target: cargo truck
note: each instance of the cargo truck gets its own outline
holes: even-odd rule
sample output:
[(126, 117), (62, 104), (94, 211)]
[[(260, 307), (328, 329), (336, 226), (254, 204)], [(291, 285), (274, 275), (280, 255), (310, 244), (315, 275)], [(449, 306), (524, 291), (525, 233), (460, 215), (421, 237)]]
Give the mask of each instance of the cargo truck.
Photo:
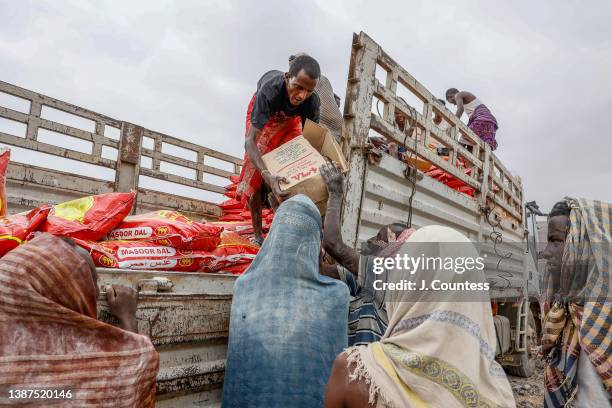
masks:
[[(373, 39), (363, 33), (353, 35), (344, 111), (342, 150), (349, 164), (343, 206), (342, 236), (356, 248), (385, 224), (408, 221), (415, 227), (440, 223), (457, 229), (474, 241), (491, 247), (485, 272), (492, 286), (491, 297), (498, 338), (498, 359), (512, 374), (530, 376), (536, 347), (538, 279), (537, 260), (528, 243), (528, 226), (520, 179), (511, 174), (490, 149), (406, 70), (393, 60)], [(195, 219), (217, 220), (221, 214), (219, 207), (229, 176), (239, 174), (243, 159), (117, 119), (4, 82), (0, 82), (0, 143), (12, 149), (13, 157), (6, 174), (9, 213), (16, 213), (47, 203), (59, 203), (84, 196), (119, 191), (137, 191), (134, 213), (163, 209), (175, 210)], [(109, 269), (98, 269), (99, 285), (124, 284), (139, 290), (138, 330), (150, 337), (161, 357), (157, 394), (159, 407), (219, 407), (223, 380), (234, 275)], [(436, 166), (474, 189), (473, 198), (423, 174), (422, 164)], [(367, 137), (375, 134), (406, 147), (407, 160), (403, 161), (372, 148)], [(406, 115), (411, 125), (412, 136), (400, 130), (393, 119), (396, 111)], [(113, 323), (103, 296), (99, 300), (100, 319)], [(448, 149), (446, 158), (437, 155), (429, 146), (433, 143)], [(431, 121), (434, 112), (444, 117), (445, 130)], [(474, 145), (472, 153), (458, 142), (460, 136)], [(470, 166), (470, 174), (453, 164), (460, 160)]]

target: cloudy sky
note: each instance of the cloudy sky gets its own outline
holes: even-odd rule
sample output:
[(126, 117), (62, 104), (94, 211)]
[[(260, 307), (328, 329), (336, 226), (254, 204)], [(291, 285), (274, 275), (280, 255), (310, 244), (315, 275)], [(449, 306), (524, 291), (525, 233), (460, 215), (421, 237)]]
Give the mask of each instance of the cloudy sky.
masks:
[(420, 1), (377, 2), (357, 0), (339, 1), (134, 1), (0, 1), (0, 79), (117, 118), (238, 156), (242, 156), (246, 105), (261, 74), (270, 69), (286, 69), (287, 55), (304, 50), (317, 58), (338, 94), (344, 98), (352, 32), (365, 31), (434, 94), (442, 95), (448, 86), (472, 91), (489, 106), (500, 122), (498, 156), (509, 169), (523, 178), (526, 200), (537, 200), (545, 210), (565, 194), (612, 201), (612, 29), (608, 21), (612, 13), (612, 3), (605, 1), (577, 2), (477, 1)]

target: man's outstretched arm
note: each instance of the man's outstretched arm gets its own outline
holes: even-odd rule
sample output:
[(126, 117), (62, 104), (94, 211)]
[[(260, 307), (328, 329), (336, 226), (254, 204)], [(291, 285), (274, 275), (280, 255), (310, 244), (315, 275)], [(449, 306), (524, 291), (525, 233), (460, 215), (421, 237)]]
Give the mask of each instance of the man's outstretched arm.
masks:
[(341, 230), (341, 208), (343, 196), (343, 179), (341, 173), (333, 163), (327, 163), (320, 168), (321, 174), (327, 185), (329, 196), (327, 206), (327, 211), (325, 216), (323, 246), (325, 250), (335, 259), (354, 274), (357, 275), (359, 264), (359, 253), (355, 250), (344, 243), (342, 239)]
[(245, 149), (250, 160), (253, 165), (260, 173), (264, 181), (272, 190), (275, 196), (282, 199), (288, 195), (288, 192), (281, 190), (280, 185), (281, 182), (288, 182), (284, 177), (280, 177), (273, 175), (267, 170), (263, 161), (261, 153), (257, 145), (257, 140), (261, 134), (261, 130), (250, 124), (247, 133), (245, 143)]

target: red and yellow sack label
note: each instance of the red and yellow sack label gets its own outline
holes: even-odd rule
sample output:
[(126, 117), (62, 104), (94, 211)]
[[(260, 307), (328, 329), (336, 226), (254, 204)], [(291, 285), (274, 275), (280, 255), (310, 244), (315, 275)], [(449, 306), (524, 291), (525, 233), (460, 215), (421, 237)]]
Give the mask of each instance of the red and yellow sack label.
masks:
[(127, 217), (119, 225), (108, 234), (108, 239), (113, 240), (145, 241), (177, 248), (208, 251), (213, 249), (220, 243), (220, 237), (223, 227), (205, 223), (196, 222), (177, 212), (163, 210)]
[(94, 205), (95, 201), (93, 196), (89, 196), (59, 204), (53, 207), (53, 216), (69, 221), (77, 222), (81, 224), (85, 223), (85, 217), (87, 213)]

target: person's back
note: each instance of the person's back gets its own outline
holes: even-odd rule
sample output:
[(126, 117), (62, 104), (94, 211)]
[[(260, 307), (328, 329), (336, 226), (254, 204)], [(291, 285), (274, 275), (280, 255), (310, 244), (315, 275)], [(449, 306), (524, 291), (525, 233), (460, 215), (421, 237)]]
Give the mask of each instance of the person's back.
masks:
[(322, 406), (325, 385), (335, 357), (347, 344), (346, 332), (348, 308), (348, 291), (344, 284), (319, 274), (319, 257), (321, 241), (321, 217), (316, 207), (307, 196), (298, 196), (285, 201), (278, 209), (269, 234), (253, 264), (235, 283), (231, 315), (227, 366), (223, 392), (222, 407), (307, 407)]
[[(11, 251), (0, 260), (0, 320), (0, 384), (11, 384), (20, 389), (41, 388), (69, 391), (71, 396), (49, 402), (43, 406), (78, 406), (155, 407), (156, 377), (159, 365), (159, 357), (150, 340), (145, 336), (112, 326), (96, 319), (97, 283), (94, 279), (95, 269), (90, 258), (85, 258), (67, 242), (48, 234), (42, 234), (26, 244)], [(114, 294), (109, 296), (109, 306), (114, 306)], [(0, 395), (0, 405), (4, 406), (4, 395)], [(123, 328), (134, 329), (133, 323)], [(135, 301), (130, 310), (135, 312)], [(121, 312), (120, 321), (125, 317)]]
[(469, 119), (473, 114), (477, 107), (483, 104), (478, 98), (471, 94), (472, 98), (470, 102), (465, 102), (463, 105), (465, 112)]
[[(503, 369), (495, 360), (495, 334), (489, 296), (487, 290), (475, 291), (448, 290), (443, 292), (421, 288), (425, 284), (434, 289), (434, 282), (447, 283), (451, 286), (463, 282), (484, 286), (486, 279), (482, 270), (476, 268), (459, 273), (436, 264), (437, 259), (464, 261), (471, 259), (477, 264), (478, 253), (467, 237), (448, 227), (431, 225), (415, 231), (398, 252), (399, 256), (393, 267), (385, 270), (387, 282), (395, 284), (410, 281), (418, 285), (415, 290), (383, 290), (389, 318), (389, 325), (382, 339), (367, 346), (350, 347), (336, 359), (328, 385), (325, 403), (325, 408), (398, 407), (511, 407), (515, 406), (513, 395)], [(427, 262), (414, 269), (404, 269), (399, 259), (412, 258), (434, 259), (431, 265)]]

